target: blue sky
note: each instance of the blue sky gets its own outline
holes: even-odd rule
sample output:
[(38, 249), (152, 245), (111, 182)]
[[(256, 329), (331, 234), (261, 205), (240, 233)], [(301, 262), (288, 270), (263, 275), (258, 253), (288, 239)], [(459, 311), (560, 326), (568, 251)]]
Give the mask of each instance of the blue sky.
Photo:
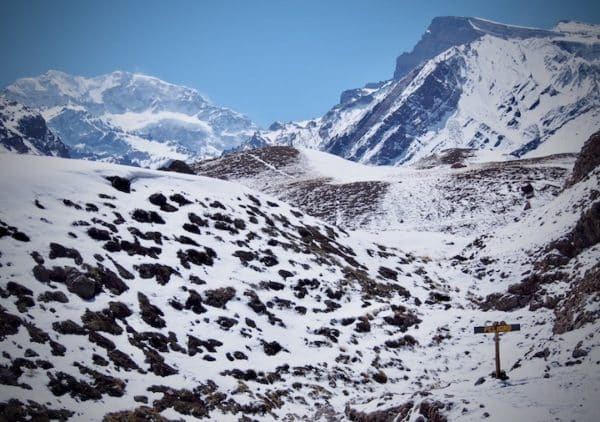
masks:
[(261, 125), (266, 126), (276, 120), (299, 120), (322, 115), (336, 103), (342, 90), (389, 78), (393, 75), (396, 56), (414, 46), (433, 17), (443, 15), (477, 16), (512, 24), (549, 28), (562, 19), (571, 19), (600, 24), (600, 1), (523, 1), (476, 1), (308, 0), (207, 0), (201, 1), (101, 0), (1, 0), (0, 5), (0, 86), (5, 86), (20, 77), (38, 75), (51, 68), (89, 77), (117, 70), (140, 72), (198, 89), (212, 101), (244, 113)]

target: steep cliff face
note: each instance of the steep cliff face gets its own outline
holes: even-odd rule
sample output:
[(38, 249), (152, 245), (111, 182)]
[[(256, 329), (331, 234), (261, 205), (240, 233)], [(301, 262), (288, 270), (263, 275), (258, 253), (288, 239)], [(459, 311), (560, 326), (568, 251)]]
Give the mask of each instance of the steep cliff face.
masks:
[(486, 34), (505, 39), (544, 37), (556, 37), (557, 33), (541, 29), (512, 26), (479, 18), (445, 16), (434, 18), (419, 42), (415, 46), (411, 52), (403, 53), (397, 58), (394, 79), (400, 79), (413, 68), (420, 65), (451, 47), (470, 43), (482, 37)]
[(288, 145), (320, 149), (360, 163), (383, 165), (398, 165), (415, 163), (449, 148), (466, 148), (476, 150), (482, 161), (491, 159), (502, 160), (578, 151), (589, 135), (599, 129), (600, 105), (598, 60), (600, 48), (596, 26), (561, 23), (553, 31), (509, 26), (474, 18), (446, 18), (435, 18), (430, 27), (413, 51), (399, 56), (394, 79), (347, 91), (342, 94), (340, 103), (324, 116), (313, 120), (274, 125), (270, 130), (256, 133), (247, 146)]
[(6, 151), (22, 154), (49, 155), (64, 157), (69, 157), (68, 149), (61, 141), (48, 127), (43, 117), (38, 113), (33, 111), (14, 101), (9, 100), (4, 97), (0, 96), (0, 147)]

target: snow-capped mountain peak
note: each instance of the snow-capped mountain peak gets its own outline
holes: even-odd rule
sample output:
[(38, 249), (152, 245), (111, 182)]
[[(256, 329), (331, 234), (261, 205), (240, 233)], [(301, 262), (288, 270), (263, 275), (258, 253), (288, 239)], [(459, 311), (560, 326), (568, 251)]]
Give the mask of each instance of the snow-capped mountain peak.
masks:
[(562, 23), (552, 30), (511, 26), (478, 18), (436, 17), (413, 50), (398, 57), (394, 79), (343, 92), (340, 103), (322, 117), (303, 123), (292, 122), (255, 134), (250, 144), (254, 146), (287, 145), (314, 148), (367, 164), (388, 165), (412, 164), (449, 148), (475, 149), (482, 160), (502, 160), (567, 152), (578, 152), (586, 138), (600, 128), (600, 90), (598, 86), (600, 71), (600, 42), (597, 35), (597, 26), (571, 23)]
[(199, 159), (218, 155), (225, 149), (234, 147), (252, 134), (256, 127), (247, 117), (229, 109), (213, 105), (195, 89), (172, 84), (148, 75), (119, 71), (91, 78), (71, 75), (55, 70), (51, 70), (40, 76), (20, 79), (3, 91), (4, 96), (41, 111), (50, 126), (70, 148), (74, 157), (94, 159), (153, 167), (169, 159)]

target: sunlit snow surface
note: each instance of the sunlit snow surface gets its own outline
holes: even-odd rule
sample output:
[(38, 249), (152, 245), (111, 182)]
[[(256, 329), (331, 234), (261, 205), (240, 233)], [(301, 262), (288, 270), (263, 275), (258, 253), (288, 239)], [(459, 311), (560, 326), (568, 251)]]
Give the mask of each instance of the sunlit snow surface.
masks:
[[(147, 395), (150, 405), (163, 394), (146, 391), (150, 385), (168, 385), (171, 389), (188, 388), (213, 380), (224, 395), (240, 404), (265, 403), (265, 397), (274, 392), (288, 392), (267, 413), (250, 415), (263, 421), (278, 418), (343, 419), (346, 406), (365, 411), (391, 407), (413, 399), (416, 407), (422, 398), (417, 392), (430, 392), (432, 398), (454, 403), (447, 413), (452, 420), (480, 420), (487, 411), (491, 420), (594, 420), (600, 410), (597, 398), (600, 384), (597, 322), (560, 336), (552, 334), (553, 312), (542, 308), (534, 312), (523, 309), (509, 313), (480, 311), (469, 299), (505, 289), (528, 267), (528, 253), (569, 229), (580, 211), (572, 206), (596, 187), (598, 174), (535, 208), (527, 218), (501, 227), (481, 252), (467, 246), (461, 253), (475, 253), (475, 260), (456, 267), (448, 258), (459, 251), (459, 245), (438, 248), (439, 242), (447, 240), (447, 234), (428, 237), (409, 232), (403, 244), (387, 234), (343, 232), (297, 211), (278, 200), (233, 183), (213, 179), (74, 160), (0, 154), (1, 184), (0, 220), (26, 233), (32, 240), (23, 243), (9, 236), (0, 237), (0, 287), (13, 280), (32, 290), (36, 305), (19, 314), (13, 296), (1, 298), (5, 310), (35, 324), (68, 349), (64, 356), (52, 356), (49, 345), (31, 342), (24, 326), (1, 342), (1, 349), (17, 359), (29, 347), (55, 366), (49, 372), (63, 371), (92, 383), (73, 366), (74, 361), (128, 382), (123, 397), (104, 396), (98, 401), (79, 401), (66, 394), (57, 398), (48, 389), (47, 370), (27, 370), (18, 379), (33, 389), (0, 385), (0, 397), (49, 403), (49, 407), (75, 410), (74, 420), (98, 420), (105, 412), (137, 408), (134, 395)], [(171, 350), (160, 355), (179, 373), (162, 378), (150, 372), (143, 353), (123, 335), (101, 334), (148, 372), (123, 371), (110, 362), (106, 368), (92, 364), (92, 353), (107, 357), (105, 350), (89, 342), (87, 336), (60, 335), (52, 329), (52, 322), (70, 319), (79, 323), (84, 310), (99, 311), (110, 301), (124, 302), (134, 313), (125, 320), (134, 331), (174, 332), (180, 344), (187, 348), (187, 334), (223, 342), (213, 355), (215, 362)], [(126, 292), (116, 295), (105, 291), (85, 302), (60, 283), (42, 284), (32, 276), (34, 250), (44, 256), (46, 266), (76, 266), (71, 258), (48, 259), (50, 241), (78, 250), (86, 264), (98, 265), (96, 253), (105, 258), (102, 265), (116, 272), (109, 256), (134, 275)], [(302, 246), (299, 228), (311, 226), (352, 251), (353, 257), (371, 280), (400, 285), (409, 291), (411, 297), (367, 295), (356, 282), (346, 282), (341, 269), (354, 266), (339, 255), (320, 249), (316, 242), (304, 253), (282, 247), (285, 242)], [(120, 252), (109, 253), (86, 233), (88, 226), (72, 225), (76, 221), (114, 222), (117, 212), (125, 219), (111, 235), (132, 241), (128, 228), (161, 232), (163, 245), (140, 239), (142, 246), (160, 246), (160, 259)], [(497, 320), (521, 324), (521, 331), (502, 335), (502, 364), (511, 378), (502, 383), (487, 376), (493, 371), (493, 337), (473, 334), (473, 326)], [(234, 286), (237, 295), (221, 309), (204, 304), (207, 311), (199, 316), (188, 309), (177, 311), (167, 302), (174, 297), (184, 304), (190, 288), (205, 296), (207, 289)], [(192, 247), (174, 240), (183, 234), (216, 252), (215, 265), (182, 267), (176, 251)], [(142, 292), (165, 313), (166, 328), (157, 331), (140, 318), (137, 293)], [(271, 383), (243, 382), (223, 373), (234, 368), (270, 372), (286, 364), (291, 368)], [(148, 262), (168, 265), (178, 271), (165, 286), (141, 277), (133, 266)], [(508, 272), (510, 278), (484, 277), (481, 281), (462, 271), (489, 253), (497, 259), (492, 270)], [(167, 197), (178, 192), (194, 203), (163, 213), (146, 198), (159, 191)], [(392, 306), (402, 305), (423, 321), (403, 332), (384, 319), (393, 315)], [(263, 256), (269, 248), (279, 263), (269, 267), (256, 260), (246, 267), (232, 253), (241, 249)], [(247, 226), (236, 233), (217, 229), (210, 216), (217, 212), (244, 221)], [(250, 309), (245, 291), (254, 291), (285, 327)], [(166, 224), (139, 223), (131, 218), (135, 208), (157, 211)], [(197, 235), (181, 229), (191, 211), (210, 221)], [(581, 254), (573, 271), (582, 272), (598, 261), (598, 246)], [(299, 299), (292, 288), (298, 280), (316, 278), (321, 286)], [(41, 304), (37, 294), (54, 288), (65, 293), (70, 302)], [(131, 179), (131, 194), (114, 190), (104, 177), (117, 175)], [(326, 288), (343, 291), (337, 309), (323, 313)], [(370, 332), (355, 332), (355, 324), (341, 325), (341, 319), (369, 316)], [(400, 338), (405, 334), (412, 335), (419, 345), (394, 349), (384, 345), (385, 341)], [(589, 353), (576, 365), (564, 366), (579, 341)], [(431, 290), (451, 296), (448, 310), (443, 303), (425, 304)], [(262, 341), (277, 341), (285, 349), (270, 357), (264, 353)], [(213, 409), (210, 420), (238, 420), (240, 416)], [(231, 329), (223, 329), (215, 322), (221, 315), (238, 321)], [(316, 331), (324, 327), (340, 330), (335, 342)], [(397, 271), (397, 282), (379, 276), (381, 266)], [(249, 359), (229, 361), (225, 354), (242, 350)], [(381, 369), (387, 375), (387, 384), (373, 382), (373, 375)], [(193, 420), (169, 407), (163, 416)], [(207, 281), (204, 286), (190, 283), (190, 274)], [(265, 282), (283, 283), (281, 291), (265, 287)], [(548, 359), (531, 357), (548, 347)], [(287, 269), (294, 275), (285, 280), (277, 271)], [(256, 329), (245, 325), (245, 317), (256, 321)], [(63, 203), (66, 198), (83, 208), (79, 210)], [(360, 176), (346, 172), (339, 178), (347, 180)], [(99, 211), (85, 211), (89, 203), (98, 207)], [(487, 378), (483, 385), (473, 386), (479, 377)], [(288, 309), (277, 298), (293, 302)], [(294, 306), (305, 306), (306, 314), (299, 313)], [(541, 215), (547, 226), (535, 225)], [(11, 365), (5, 354), (0, 365)], [(251, 210), (254, 205), (263, 215)]]

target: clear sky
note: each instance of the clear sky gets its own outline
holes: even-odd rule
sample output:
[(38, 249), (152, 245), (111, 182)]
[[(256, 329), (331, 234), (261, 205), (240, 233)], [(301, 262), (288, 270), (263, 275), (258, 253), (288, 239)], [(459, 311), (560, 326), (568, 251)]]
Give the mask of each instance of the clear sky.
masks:
[(50, 68), (88, 77), (119, 70), (147, 73), (173, 83), (195, 87), (216, 104), (226, 106), (245, 114), (264, 127), (276, 120), (289, 121), (320, 116), (337, 103), (342, 90), (390, 78), (393, 74), (396, 55), (411, 50), (434, 16), (445, 15), (476, 16), (512, 24), (549, 28), (562, 18), (600, 24), (600, 1), (562, 0), (471, 1), (379, 0), (196, 0), (192, 1), (116, 0), (0, 0), (0, 86), (6, 86), (19, 77), (39, 75)]

